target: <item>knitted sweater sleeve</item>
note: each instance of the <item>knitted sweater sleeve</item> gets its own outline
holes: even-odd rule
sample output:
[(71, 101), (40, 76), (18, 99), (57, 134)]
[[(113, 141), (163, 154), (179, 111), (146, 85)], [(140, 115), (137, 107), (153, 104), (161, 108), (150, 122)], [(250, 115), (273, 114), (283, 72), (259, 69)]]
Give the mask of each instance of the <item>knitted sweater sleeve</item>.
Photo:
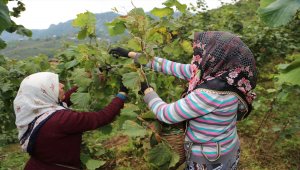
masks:
[(78, 133), (95, 129), (110, 123), (114, 120), (115, 116), (119, 114), (124, 105), (124, 101), (118, 97), (115, 97), (111, 102), (111, 103), (101, 110), (96, 112), (79, 112), (71, 110), (64, 110), (60, 115), (59, 122), (58, 122), (64, 132), (69, 133)]
[(224, 99), (221, 95), (210, 94), (202, 91), (194, 91), (185, 97), (175, 102), (168, 104), (163, 101), (157, 94), (155, 91), (153, 91), (144, 96), (144, 100), (147, 104), (150, 109), (156, 116), (160, 121), (170, 124), (178, 123), (179, 122), (190, 119), (205, 115), (214, 111), (217, 109), (219, 110), (223, 108), (229, 107), (237, 103), (237, 98), (233, 96), (234, 97), (228, 97)]
[[(179, 78), (186, 80), (190, 80), (192, 73), (192, 71), (191, 64), (183, 64), (175, 62), (165, 59), (157, 57), (153, 57), (155, 58), (147, 64), (146, 63), (146, 67), (151, 68), (156, 71), (159, 72), (161, 72), (165, 74), (172, 75)], [(137, 55), (134, 60), (136, 62), (138, 62), (138, 58), (140, 54), (137, 54)]]

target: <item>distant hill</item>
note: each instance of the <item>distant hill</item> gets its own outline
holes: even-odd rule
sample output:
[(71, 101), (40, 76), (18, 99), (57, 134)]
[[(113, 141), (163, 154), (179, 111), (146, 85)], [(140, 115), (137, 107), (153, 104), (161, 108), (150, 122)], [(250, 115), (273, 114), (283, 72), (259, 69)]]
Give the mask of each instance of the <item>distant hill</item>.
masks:
[[(43, 39), (59, 37), (75, 37), (77, 32), (79, 30), (73, 27), (72, 26), (72, 21), (74, 20), (69, 20), (69, 21), (61, 23), (54, 25), (55, 24), (50, 25), (48, 29), (32, 29), (33, 34), (31, 38), (32, 39)], [(109, 38), (108, 31), (105, 25), (106, 22), (110, 22), (116, 17), (120, 15), (113, 12), (107, 12), (105, 13), (95, 14), (97, 19), (96, 28), (97, 32), (97, 36), (103, 38)], [(5, 32), (4, 31), (1, 35), (2, 39), (7, 42), (12, 41), (19, 41), (26, 40), (30, 39), (30, 38), (18, 35), (19, 34), (12, 34)]]
[[(12, 34), (5, 32), (1, 33), (1, 37), (7, 44), (7, 48), (0, 50), (0, 55), (13, 58), (19, 58), (19, 59), (37, 55), (44, 54), (51, 58), (55, 55), (58, 50), (63, 47), (65, 43), (70, 44), (74, 44), (81, 43), (88, 40), (77, 40), (77, 34), (79, 29), (72, 27), (72, 23), (73, 19), (65, 22), (54, 25), (50, 25), (48, 29), (32, 29), (33, 36), (29, 38), (16, 34)], [(96, 28), (97, 39), (107, 40), (111, 42), (118, 41), (120, 36), (110, 37), (105, 23), (110, 22), (114, 19), (120, 15), (113, 12), (107, 12), (103, 13), (95, 14), (97, 19)], [(178, 17), (179, 13), (175, 12), (173, 16)], [(149, 13), (146, 13), (155, 19), (158, 17), (155, 17)]]

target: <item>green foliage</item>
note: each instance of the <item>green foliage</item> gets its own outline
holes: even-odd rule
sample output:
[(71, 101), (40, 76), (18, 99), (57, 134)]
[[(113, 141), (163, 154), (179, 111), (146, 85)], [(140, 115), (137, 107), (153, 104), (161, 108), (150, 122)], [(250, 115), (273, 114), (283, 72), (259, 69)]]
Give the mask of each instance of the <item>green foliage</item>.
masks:
[(155, 16), (160, 17), (160, 18), (173, 15), (174, 13), (173, 9), (169, 7), (164, 7), (166, 8), (153, 8), (155, 9), (151, 10), (151, 13)]
[(258, 9), (258, 12), (263, 21), (270, 25), (271, 26), (278, 26), (285, 25), (292, 20), (292, 19), (296, 13), (300, 8), (300, 1), (298, 0), (272, 0), (274, 1), (270, 3), (270, 0), (261, 0), (261, 8)]
[(126, 29), (125, 22), (120, 19), (115, 19), (113, 22), (109, 23), (106, 24), (108, 28), (109, 32), (110, 35), (113, 36), (124, 33), (125, 29)]
[(3, 170), (9, 169), (18, 170), (23, 170), (25, 166), (26, 162), (29, 158), (29, 155), (26, 153), (21, 151), (19, 147), (19, 144), (10, 144), (12, 145), (7, 145), (4, 147), (0, 147), (0, 169)]
[(298, 54), (293, 56), (295, 57), (295, 60), (290, 63), (286, 64), (281, 64), (278, 66), (280, 70), (280, 74), (277, 76), (279, 85), (280, 84), (287, 83), (293, 85), (299, 85), (300, 87), (300, 81), (299, 77), (300, 73), (300, 55)]
[[(92, 80), (88, 77), (87, 73), (84, 68), (78, 68), (74, 69), (74, 70), (72, 74), (72, 78), (75, 84), (77, 84), (80, 88), (84, 90), (85, 89), (89, 87), (89, 86), (92, 82)], [(70, 68), (68, 64), (68, 68), (67, 66), (66, 68), (68, 69)], [(65, 63), (67, 64), (69, 63)]]
[[(203, 11), (193, 14), (185, 11), (186, 7), (175, 0), (170, 0), (164, 3), (166, 9), (173, 9), (174, 5), (181, 13), (176, 17), (167, 12), (155, 10), (161, 18), (153, 18), (139, 8), (132, 9), (127, 15), (118, 17), (107, 25), (112, 35), (119, 35), (126, 32), (125, 37), (115, 45), (141, 52), (140, 64), (145, 64), (155, 56), (158, 56), (182, 63), (189, 63), (192, 55), (191, 36), (196, 31), (219, 30), (232, 32), (239, 35), (252, 51), (257, 60), (257, 66), (260, 72), (256, 89), (257, 97), (253, 105), (254, 109), (250, 117), (245, 121), (238, 123), (238, 131), (242, 145), (241, 169), (250, 169), (295, 169), (299, 168), (299, 159), (296, 159), (300, 149), (299, 130), (299, 98), (300, 94), (298, 78), (295, 73), (299, 71), (298, 55), (299, 51), (299, 39), (300, 33), (297, 19), (292, 20), (286, 27), (270, 28), (261, 23), (255, 14), (258, 7), (256, 0), (238, 2), (234, 5), (226, 5), (219, 9), (208, 11)], [(186, 86), (186, 82), (173, 77), (157, 73), (140, 65), (134, 65), (131, 59), (124, 58), (114, 59), (107, 52), (110, 47), (108, 43), (102, 42), (102, 45), (84, 44), (67, 45), (56, 54), (57, 65), (50, 67), (45, 56), (33, 57), (23, 60), (13, 60), (0, 56), (0, 110), (1, 130), (0, 141), (2, 145), (16, 141), (16, 134), (12, 106), (12, 101), (23, 77), (34, 72), (45, 70), (52, 70), (60, 74), (60, 80), (65, 82), (67, 89), (76, 84), (80, 86), (79, 92), (72, 94), (73, 108), (80, 110), (98, 111), (108, 104), (118, 91), (120, 80), (130, 89), (128, 102), (114, 122), (97, 130), (84, 133), (82, 147), (83, 155), (81, 159), (87, 169), (103, 168), (109, 166), (109, 169), (168, 169), (178, 163), (179, 157), (165, 142), (159, 143), (157, 135), (161, 132), (180, 132), (171, 126), (163, 126), (155, 120), (155, 115), (148, 110), (138, 94), (140, 87), (140, 82), (146, 81), (153, 86), (163, 100), (170, 102), (178, 100), (181, 93)], [(92, 27), (93, 22), (83, 20), (78, 23), (80, 28), (86, 24)], [(260, 7), (267, 7), (272, 1), (263, 1)], [(8, 169), (13, 166), (5, 164)], [(145, 121), (136, 118), (142, 117)], [(278, 65), (279, 70), (274, 66)]]
[(87, 161), (86, 166), (88, 170), (94, 170), (100, 167), (106, 163), (105, 161), (93, 160), (95, 159), (91, 159)]
[(179, 160), (179, 155), (172, 150), (168, 145), (163, 143), (159, 143), (159, 144), (152, 148), (148, 153), (145, 158), (153, 169), (168, 169), (174, 166)]
[(58, 38), (56, 39), (52, 38), (54, 39), (40, 40), (31, 40), (10, 42), (9, 41), (7, 46), (5, 49), (1, 50), (1, 54), (5, 55), (7, 57), (17, 59), (24, 59), (28, 57), (38, 56), (41, 54), (47, 55), (49, 58), (53, 58), (57, 52), (65, 47), (63, 47), (65, 43), (69, 41), (63, 38)]
[(79, 108), (82, 110), (87, 110), (85, 111), (89, 110), (87, 109), (89, 105), (91, 98), (90, 94), (88, 93), (77, 93), (79, 92), (75, 93), (71, 95), (71, 99), (72, 103), (73, 103)]
[(95, 34), (96, 30), (96, 19), (95, 14), (92, 13), (88, 11), (87, 12), (79, 14), (78, 14), (76, 19), (74, 21), (73, 19), (72, 25), (75, 27), (79, 27), (81, 29), (78, 34), (77, 38), (80, 40), (85, 39), (87, 37), (91, 38), (95, 38), (96, 36)]
[[(2, 1), (0, 1), (0, 34), (6, 29), (10, 27), (12, 23), (11, 22), (10, 16), (9, 15), (9, 11), (7, 5)], [(0, 49), (2, 49), (6, 47), (6, 43), (0, 38)]]
[(143, 82), (140, 77), (138, 72), (129, 72), (131, 73), (126, 73), (122, 76), (122, 80), (124, 84), (126, 87), (135, 91), (138, 92), (139, 88), (140, 90), (140, 86), (141, 82)]
[(162, 8), (155, 8), (150, 11), (153, 15), (161, 18), (164, 17), (169, 17), (173, 15), (174, 14), (174, 10), (171, 8), (174, 6), (181, 12), (183, 13), (186, 12), (187, 5), (179, 3), (177, 0), (169, 0), (163, 3), (166, 7)]
[[(9, 11), (8, 7), (7, 6), (8, 1), (0, 1), (0, 36), (4, 30), (10, 33), (16, 32), (18, 34), (31, 37), (30, 36), (32, 35), (32, 32), (21, 25), (17, 25), (11, 18), (10, 16), (17, 17), (19, 17), (20, 13), (24, 11), (25, 11), (25, 5), (21, 1), (17, 0), (18, 1), (17, 5), (19, 6), (13, 8), (13, 11)], [(0, 38), (0, 50), (5, 48), (6, 47), (6, 43)]]
[(167, 1), (163, 3), (166, 7), (171, 7), (175, 6), (179, 11), (183, 13), (186, 12), (187, 5), (186, 4), (182, 4), (180, 3), (176, 0), (167, 0)]
[(1, 122), (0, 131), (0, 146), (4, 145), (7, 143), (15, 142), (17, 135), (17, 131), (16, 127), (14, 123), (15, 119), (13, 107), (13, 100), (15, 97), (18, 90), (20, 84), (23, 78), (30, 74), (41, 71), (48, 71), (51, 69), (46, 56), (42, 55), (35, 57), (30, 57), (24, 60), (13, 60), (0, 56), (0, 85), (1, 83), (0, 90), (0, 118)]
[(141, 126), (135, 122), (130, 120), (126, 120), (123, 125), (124, 134), (125, 134), (131, 137), (144, 137), (146, 134), (147, 133), (145, 129)]
[(11, 20), (9, 14), (9, 10), (7, 6), (6, 5), (3, 1), (0, 1), (0, 33), (1, 35), (2, 31), (9, 27), (10, 27), (11, 23)]

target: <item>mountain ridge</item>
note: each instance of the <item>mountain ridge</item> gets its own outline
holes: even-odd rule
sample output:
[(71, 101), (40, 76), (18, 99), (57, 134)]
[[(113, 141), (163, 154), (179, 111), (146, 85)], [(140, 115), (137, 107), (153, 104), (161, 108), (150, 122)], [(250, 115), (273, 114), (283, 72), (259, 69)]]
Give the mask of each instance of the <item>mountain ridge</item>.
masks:
[[(7, 32), (2, 32), (1, 37), (4, 41), (8, 42), (13, 41), (21, 41), (31, 39), (43, 39), (59, 37), (75, 37), (79, 30), (80, 29), (72, 27), (72, 21), (75, 19), (72, 19), (65, 22), (61, 22), (58, 24), (52, 24), (46, 29), (31, 29), (33, 34), (32, 33), (32, 37), (27, 37), (19, 35), (15, 33), (12, 34)], [(119, 15), (119, 14), (112, 12), (106, 12), (102, 13), (98, 13), (96, 15), (95, 13), (97, 22), (96, 23), (96, 30), (97, 30), (96, 34), (100, 37), (105, 38), (109, 38), (108, 31), (105, 25), (106, 22), (110, 22)]]

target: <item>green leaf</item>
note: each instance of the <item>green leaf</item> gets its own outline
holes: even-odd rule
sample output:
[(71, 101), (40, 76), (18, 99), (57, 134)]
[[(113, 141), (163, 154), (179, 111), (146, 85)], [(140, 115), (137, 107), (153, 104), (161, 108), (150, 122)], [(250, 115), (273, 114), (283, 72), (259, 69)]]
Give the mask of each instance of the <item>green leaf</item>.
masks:
[(90, 158), (90, 156), (89, 155), (84, 153), (80, 153), (80, 159), (83, 164), (86, 164), (87, 162)]
[(149, 142), (151, 147), (153, 147), (159, 143), (159, 142), (156, 137), (155, 135), (158, 135), (156, 133), (152, 133), (149, 140), (151, 140)]
[(81, 28), (80, 32), (78, 34), (78, 39), (83, 39), (87, 36), (91, 36), (95, 34), (96, 26), (96, 18), (95, 14), (92, 13), (88, 11), (87, 11), (84, 13), (77, 14), (77, 18), (74, 20), (73, 20), (72, 24), (74, 27), (78, 27)]
[(163, 3), (163, 4), (168, 7), (171, 7), (176, 6), (176, 7), (179, 11), (183, 13), (184, 12), (186, 11), (187, 5), (183, 4), (182, 5), (179, 1), (175, 0), (169, 0)]
[(191, 44), (192, 43), (186, 40), (184, 40), (181, 42), (181, 46), (186, 53), (187, 51), (187, 54), (191, 55), (193, 52), (193, 48)]
[(149, 62), (145, 54), (141, 54), (138, 58), (137, 61), (138, 59), (138, 63), (144, 65), (148, 63)]
[(96, 24), (96, 18), (95, 14), (92, 13), (88, 11), (87, 11), (84, 13), (77, 14), (77, 18), (74, 20), (73, 20), (72, 24), (74, 27), (78, 27), (83, 28), (87, 26), (92, 26)]
[(6, 4), (5, 5), (3, 1), (0, 1), (0, 33), (7, 28), (11, 26), (11, 18), (10, 20), (9, 10)]
[(6, 83), (1, 86), (1, 90), (2, 92), (6, 92), (12, 89), (13, 89), (13, 85), (9, 83)]
[[(177, 39), (174, 41), (170, 44), (169, 44), (163, 48), (163, 51), (171, 55), (175, 56), (179, 56), (184, 52), (182, 46), (179, 42), (179, 39)], [(185, 43), (185, 48), (188, 48), (186, 44)]]
[[(259, 8), (258, 11), (259, 14), (262, 20), (268, 24), (268, 25), (276, 27), (277, 26), (285, 25), (293, 18), (297, 11), (298, 10), (300, 9), (300, 0), (277, 0), (267, 5), (269, 6)], [(267, 4), (268, 4), (269, 1), (267, 2), (262, 3), (263, 6)]]
[(122, 79), (123, 83), (127, 88), (135, 90), (139, 90), (140, 89), (140, 85), (141, 81), (138, 73), (136, 72), (129, 72), (131, 73), (127, 73), (122, 76)]
[(126, 120), (123, 125), (122, 130), (123, 128), (124, 134), (125, 134), (131, 137), (144, 137), (147, 133), (146, 129), (145, 129), (141, 126), (135, 122), (131, 120)]
[(267, 6), (277, 0), (260, 0), (260, 7), (262, 8), (267, 7)]
[(172, 46), (169, 44), (170, 45), (166, 45), (163, 49), (164, 52), (168, 54), (172, 54), (173, 50)]
[(79, 40), (83, 40), (84, 39), (88, 36), (87, 33), (87, 29), (85, 28), (83, 29), (81, 29), (78, 33), (77, 37)]
[(127, 14), (131, 16), (137, 15), (136, 16), (138, 15), (141, 16), (145, 16), (145, 12), (144, 12), (143, 8), (134, 8)]
[(121, 113), (117, 120), (119, 127), (121, 128), (123, 124), (126, 120), (135, 120), (137, 116), (137, 113), (134, 111), (138, 111), (139, 109), (136, 105), (132, 104), (126, 104), (122, 110), (121, 109)]
[(300, 67), (298, 64), (298, 66), (292, 69), (288, 69), (290, 70), (285, 72), (280, 73), (277, 77), (278, 79), (278, 83), (281, 84), (285, 83), (293, 85), (300, 85), (300, 77), (299, 79), (300, 71)]
[(94, 170), (100, 167), (106, 163), (106, 161), (98, 160), (91, 159), (87, 161), (86, 166), (88, 170)]
[(296, 54), (286, 57), (295, 60), (290, 63), (286, 64), (279, 64), (278, 67), (280, 71), (279, 75), (275, 77), (278, 78), (278, 83), (281, 84), (285, 83), (293, 85), (300, 85), (300, 81), (299, 77), (300, 73), (300, 54)]
[(128, 103), (127, 105), (126, 103), (124, 107), (121, 111), (121, 115), (127, 115), (131, 117), (136, 117), (137, 113), (136, 115), (135, 111), (139, 111), (140, 110), (139, 107), (133, 104)]
[[(86, 88), (92, 83), (92, 79), (88, 78), (88, 76), (86, 72), (85, 72), (83, 68), (78, 68), (74, 70), (72, 74), (72, 79), (74, 80), (75, 84), (76, 84), (81, 88)], [(70, 66), (69, 64), (68, 66)]]
[(114, 19), (116, 20), (112, 20), (114, 21), (110, 23), (106, 23), (106, 25), (108, 28), (108, 29), (110, 36), (113, 36), (118, 35), (124, 33), (126, 29), (125, 22), (125, 21), (118, 19)]
[(79, 108), (85, 110), (88, 108), (91, 98), (90, 94), (88, 93), (81, 93), (75, 92), (77, 93), (73, 93), (71, 96), (71, 102)]
[(176, 5), (175, 5), (178, 10), (183, 13), (186, 11), (187, 7), (187, 5), (186, 4), (182, 4), (177, 1)]
[(147, 153), (146, 158), (147, 162), (149, 162), (151, 166), (157, 169), (168, 169), (171, 161), (172, 161), (172, 155), (170, 149), (167, 145), (163, 143), (160, 143), (154, 147)]
[(171, 153), (171, 158), (172, 158), (169, 165), (169, 168), (174, 167), (175, 167), (175, 165), (179, 162), (180, 158), (179, 154), (172, 150)]
[(150, 111), (146, 112), (145, 112), (140, 115), (141, 118), (146, 119), (151, 119), (155, 120), (156, 118), (156, 116)]
[(149, 34), (147, 39), (148, 39), (149, 42), (153, 42), (158, 44), (162, 44), (163, 42), (163, 38), (164, 40), (163, 35), (159, 34), (161, 33), (156, 32), (153, 34)]
[[(300, 66), (300, 54), (292, 54), (294, 55), (290, 55), (286, 57), (294, 61), (290, 62), (292, 63), (285, 64), (281, 64), (285, 66), (286, 67), (278, 67), (282, 70), (280, 71), (290, 71), (290, 70)], [(280, 63), (279, 66), (281, 65)]]
[(68, 69), (72, 68), (80, 63), (76, 60), (71, 60), (73, 61), (68, 61), (70, 62), (65, 63), (65, 68)]
[(28, 29), (27, 29), (22, 25), (17, 25), (17, 29), (16, 32), (17, 34), (29, 37), (32, 37), (32, 31)]
[(287, 92), (283, 90), (277, 95), (278, 100), (282, 102), (288, 102), (288, 98), (290, 93)]
[(111, 133), (113, 129), (112, 125), (110, 124), (103, 126), (99, 129), (103, 134), (107, 135)]
[(128, 47), (134, 50), (135, 51), (142, 51), (141, 46), (141, 42), (137, 39), (133, 38), (135, 39), (130, 39), (128, 42)]
[(278, 69), (283, 70), (287, 68), (290, 64), (281, 64), (277, 65)]
[(162, 8), (156, 8), (156, 7), (150, 11), (152, 15), (153, 14), (155, 16), (160, 17), (160, 18), (173, 15), (174, 12), (172, 8), (168, 7)]

